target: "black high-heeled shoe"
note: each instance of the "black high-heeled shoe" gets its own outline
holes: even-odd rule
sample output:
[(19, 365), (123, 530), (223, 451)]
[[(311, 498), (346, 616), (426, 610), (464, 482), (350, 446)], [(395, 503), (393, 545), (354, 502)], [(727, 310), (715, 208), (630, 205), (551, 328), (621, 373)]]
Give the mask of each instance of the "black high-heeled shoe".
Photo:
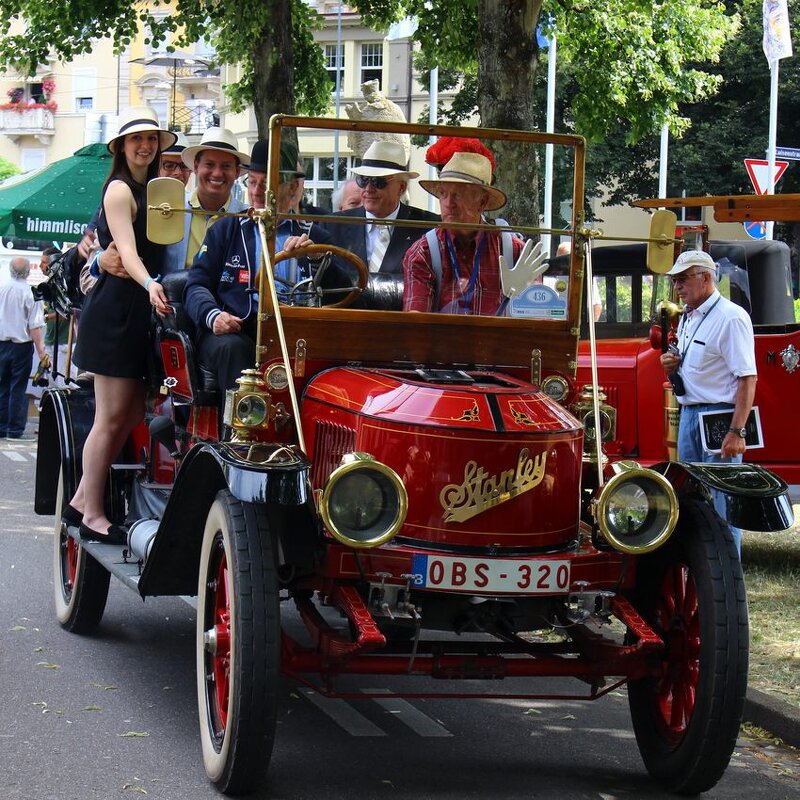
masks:
[(81, 522), (79, 526), (79, 532), (81, 539), (85, 540), (96, 541), (106, 544), (123, 545), (127, 545), (127, 529), (120, 525), (112, 524), (107, 528), (107, 532), (103, 533), (92, 529)]

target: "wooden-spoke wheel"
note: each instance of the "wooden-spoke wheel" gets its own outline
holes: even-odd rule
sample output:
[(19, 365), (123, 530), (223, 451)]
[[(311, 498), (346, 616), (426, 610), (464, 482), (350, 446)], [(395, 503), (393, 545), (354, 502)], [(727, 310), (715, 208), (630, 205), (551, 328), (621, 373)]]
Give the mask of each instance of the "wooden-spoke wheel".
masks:
[(638, 746), (649, 773), (671, 790), (691, 795), (715, 786), (730, 760), (739, 730), (747, 682), (748, 652), (748, 615), (741, 565), (728, 528), (707, 503), (691, 499), (682, 501), (678, 528), (667, 545), (642, 559), (637, 579), (636, 608), (663, 638), (665, 646), (648, 677), (629, 682), (629, 702)]
[[(313, 255), (322, 256), (328, 254), (349, 262), (356, 268), (356, 274), (346, 273), (346, 279), (350, 281), (350, 285), (345, 287), (337, 287), (323, 288), (319, 281), (323, 275), (313, 277), (309, 282), (310, 286), (308, 291), (312, 291), (322, 307), (327, 308), (342, 308), (351, 306), (361, 295), (367, 284), (369, 275), (366, 265), (357, 255), (348, 250), (337, 246), (322, 244), (308, 244), (299, 247), (289, 252), (282, 251), (276, 254), (274, 260), (275, 265), (287, 259), (292, 258), (302, 259)], [(339, 301), (322, 304), (323, 299), (341, 294), (345, 295)]]
[(208, 776), (222, 792), (237, 794), (253, 791), (265, 778), (273, 745), (275, 731), (280, 641), (278, 589), (270, 538), (263, 509), (238, 501), (225, 489), (218, 493), (207, 517), (202, 545), (198, 588), (197, 637), (197, 684), (200, 730), (204, 763)]
[(109, 589), (110, 573), (88, 554), (77, 540), (68, 535), (66, 525), (61, 519), (61, 513), (67, 502), (64, 496), (63, 471), (59, 477), (56, 501), (56, 512), (54, 532), (54, 597), (57, 619), (63, 628), (75, 634), (88, 634), (95, 630), (102, 618), (105, 608)]

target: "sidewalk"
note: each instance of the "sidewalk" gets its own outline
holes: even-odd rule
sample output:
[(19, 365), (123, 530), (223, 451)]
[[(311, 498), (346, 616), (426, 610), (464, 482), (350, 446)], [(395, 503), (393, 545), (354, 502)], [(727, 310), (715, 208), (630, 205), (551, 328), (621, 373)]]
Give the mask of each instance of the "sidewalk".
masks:
[(743, 715), (743, 720), (766, 730), (786, 743), (795, 747), (800, 747), (800, 709), (777, 696), (768, 694), (748, 686)]

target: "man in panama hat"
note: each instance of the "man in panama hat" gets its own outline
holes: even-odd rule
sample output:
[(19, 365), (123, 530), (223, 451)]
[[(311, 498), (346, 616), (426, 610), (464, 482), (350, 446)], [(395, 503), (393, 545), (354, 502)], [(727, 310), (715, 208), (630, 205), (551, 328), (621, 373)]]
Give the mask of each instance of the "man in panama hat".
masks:
[(161, 154), (159, 173), (159, 177), (172, 177), (180, 180), (186, 185), (191, 175), (192, 171), (183, 161), (182, 156), (183, 151), (188, 147), (188, 142), (183, 134), (178, 132), (175, 143), (163, 150)]
[[(180, 271), (189, 267), (197, 254), (207, 231), (219, 219), (213, 215), (219, 212), (240, 212), (247, 209), (247, 205), (231, 196), (232, 185), (249, 159), (247, 154), (239, 150), (236, 138), (229, 129), (213, 127), (206, 130), (198, 145), (185, 148), (180, 154), (183, 165), (195, 171), (197, 188), (186, 196), (186, 207), (201, 213), (186, 213), (184, 221), (184, 235), (180, 242), (167, 246), (162, 271), (164, 275)], [(124, 277), (125, 273), (113, 243), (107, 251), (99, 251), (95, 259), (96, 270), (105, 270), (118, 277)]]
[[(349, 250), (362, 259), (371, 273), (401, 275), (403, 257), (410, 246), (425, 232), (425, 228), (393, 226), (378, 224), (359, 225), (351, 224), (336, 224), (337, 216), (373, 219), (384, 219), (438, 221), (438, 215), (403, 203), (401, 198), (407, 190), (409, 181), (418, 177), (418, 173), (407, 169), (404, 146), (395, 142), (376, 140), (368, 148), (360, 165), (351, 170), (361, 193), (361, 206), (331, 216), (329, 221), (317, 225), (330, 236), (331, 243)], [(317, 239), (316, 225), (311, 234), (312, 241)]]
[[(492, 232), (442, 227), (429, 236), (420, 238), (407, 253), (403, 263), (404, 275), (403, 310), (493, 315), (500, 309), (504, 299), (500, 274), (501, 234)], [(439, 199), (443, 222), (478, 224), (486, 221), (483, 212), (500, 209), (507, 201), (506, 194), (492, 185), (493, 163), (484, 153), (456, 151), (441, 169), (437, 179), (419, 181), (422, 188)], [(521, 238), (513, 236), (508, 239), (512, 259), (516, 262), (525, 245)]]

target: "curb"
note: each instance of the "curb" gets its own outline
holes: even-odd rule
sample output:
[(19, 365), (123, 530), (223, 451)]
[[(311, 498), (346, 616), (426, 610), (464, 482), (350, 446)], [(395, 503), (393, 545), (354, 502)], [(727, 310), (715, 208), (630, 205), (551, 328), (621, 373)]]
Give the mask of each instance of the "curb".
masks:
[(766, 730), (786, 743), (795, 747), (800, 747), (800, 709), (777, 697), (748, 686), (746, 696), (743, 717), (744, 721), (751, 723)]

